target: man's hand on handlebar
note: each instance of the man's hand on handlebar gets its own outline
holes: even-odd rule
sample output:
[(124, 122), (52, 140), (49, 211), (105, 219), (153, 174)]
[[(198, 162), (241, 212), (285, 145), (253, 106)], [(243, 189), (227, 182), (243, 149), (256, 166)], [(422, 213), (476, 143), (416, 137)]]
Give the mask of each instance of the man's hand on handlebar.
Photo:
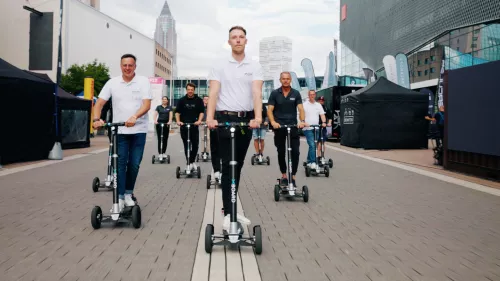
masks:
[(275, 129), (279, 129), (281, 127), (280, 124), (274, 121), (275, 122), (271, 122), (271, 126)]
[(105, 122), (101, 119), (97, 120), (99, 121), (94, 121), (93, 124), (93, 128), (96, 129), (100, 128), (100, 127), (104, 126)]
[(180, 126), (181, 126), (185, 123), (178, 121), (177, 121), (177, 125)]
[(197, 122), (194, 122), (194, 125), (198, 126), (203, 122), (199, 121), (195, 121)]
[(206, 126), (207, 125), (209, 129), (213, 129), (217, 128), (218, 124), (218, 121), (216, 120), (208, 120), (207, 118), (206, 122)]
[(303, 128), (307, 125), (308, 127), (307, 123), (303, 122), (299, 122), (297, 126), (299, 128)]
[(260, 128), (261, 122), (261, 120), (259, 119), (252, 119), (251, 121), (250, 119), (249, 127), (253, 129), (255, 129)]
[(125, 126), (128, 127), (132, 127), (136, 124), (137, 118), (135, 116), (131, 116), (125, 123)]

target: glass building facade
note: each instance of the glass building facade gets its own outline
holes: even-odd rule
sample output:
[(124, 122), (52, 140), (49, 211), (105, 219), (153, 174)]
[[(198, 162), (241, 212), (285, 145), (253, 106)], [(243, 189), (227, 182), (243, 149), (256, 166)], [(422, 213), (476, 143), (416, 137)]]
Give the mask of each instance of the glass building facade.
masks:
[(180, 98), (182, 98), (186, 93), (186, 86), (188, 83), (192, 83), (196, 85), (195, 94), (202, 98), (205, 96), (208, 96), (209, 91), (208, 90), (208, 82), (206, 78), (202, 77), (179, 77), (178, 79), (166, 80), (166, 94), (171, 100), (171, 105), (175, 106)]
[(340, 41), (341, 49), (340, 72), (341, 76), (342, 75), (357, 77), (365, 77), (363, 69), (367, 67), (366, 63), (365, 63), (344, 44)]

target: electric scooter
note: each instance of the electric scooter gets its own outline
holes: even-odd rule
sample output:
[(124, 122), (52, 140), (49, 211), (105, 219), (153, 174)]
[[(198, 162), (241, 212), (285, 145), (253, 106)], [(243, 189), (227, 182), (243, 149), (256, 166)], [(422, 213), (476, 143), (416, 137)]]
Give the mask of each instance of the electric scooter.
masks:
[[(207, 175), (207, 189), (211, 189), (210, 188), (213, 184), (216, 189), (218, 185), (219, 187), (220, 185), (220, 178), (222, 177), (221, 171), (219, 179), (217, 178), (215, 178), (212, 182), (212, 176), (210, 175), (211, 174)], [(222, 172), (222, 160), (220, 160), (220, 172), (221, 170)]]
[[(205, 124), (203, 124), (204, 128), (204, 135), (203, 139), (204, 147), (203, 151), (201, 154), (201, 160), (204, 162), (210, 161), (212, 159), (207, 151), (207, 139), (208, 141), (207, 134), (208, 129), (207, 131), (208, 126)], [(196, 161), (198, 162), (199, 157), (200, 159), (199, 155), (197, 155), (197, 159)]]
[[(196, 177), (201, 178), (201, 169), (198, 165), (197, 169), (191, 168), (190, 170), (186, 169), (181, 171), (181, 167), (177, 166), (176, 171), (176, 178), (180, 178), (181, 175), (189, 177), (194, 176), (198, 176)], [(187, 127), (187, 148), (188, 146), (187, 154), (187, 164), (185, 165), (190, 165), (189, 161), (191, 149), (190, 132), (191, 126), (195, 126), (194, 123), (184, 123), (184, 125), (182, 125)]]
[(302, 188), (302, 192), (301, 193), (297, 191), (298, 189), (293, 185), (292, 178), (292, 171), (291, 148), (291, 135), (290, 137), (292, 127), (296, 127), (298, 125), (281, 125), (281, 129), (286, 129), (287, 131), (286, 149), (287, 153), (287, 159), (288, 185), (283, 184), (282, 180), (277, 178), (277, 183), (274, 188), (274, 198), (276, 202), (279, 201), (281, 196), (288, 198), (302, 197), (304, 202), (308, 202), (309, 196), (308, 188), (305, 184)]
[(110, 189), (112, 188), (111, 184), (113, 180), (113, 174), (112, 176), (113, 168), (113, 163), (112, 159), (113, 153), (113, 139), (116, 132), (114, 131), (115, 127), (111, 127), (111, 140), (109, 144), (108, 163), (107, 170), (107, 174), (105, 180), (103, 184), (101, 184), (99, 177), (95, 177), (93, 180), (92, 185), (92, 189), (95, 193), (96, 192), (101, 188), (106, 188)]
[[(262, 231), (260, 225), (255, 225), (253, 228), (253, 235), (250, 237), (242, 237), (243, 229), (241, 224), (237, 220), (237, 192), (234, 184), (232, 184), (231, 193), (232, 202), (231, 207), (230, 226), (229, 231), (223, 230), (222, 235), (214, 235), (214, 228), (213, 224), (207, 224), (205, 231), (205, 249), (207, 253), (211, 253), (214, 245), (231, 246), (235, 247), (244, 246), (249, 246), (254, 248), (256, 254), (260, 255), (262, 252)], [(218, 127), (229, 127), (231, 143), (231, 159), (230, 163), (231, 169), (231, 182), (235, 184), (236, 172), (236, 166), (235, 135), (236, 127), (249, 127), (248, 123), (232, 123), (228, 122), (223, 124), (219, 124)]]
[[(155, 155), (152, 156), (152, 164), (156, 164), (155, 163), (157, 159), (160, 163), (165, 163), (165, 160), (169, 165), (170, 163), (170, 155), (166, 155), (166, 157), (161, 154), (160, 153), (156, 159)], [(166, 125), (168, 131), (170, 128), (170, 126), (165, 122), (159, 122), (161, 127), (160, 134), (161, 134), (160, 147), (160, 151), (164, 150), (163, 149), (164, 137), (163, 132), (165, 124)]]
[[(313, 127), (314, 133), (313, 131), (314, 136), (314, 140), (315, 162), (316, 167), (314, 169), (310, 167), (307, 166), (307, 162), (304, 162), (306, 178), (307, 177), (311, 176), (309, 175), (317, 176), (321, 174), (323, 174), (327, 177), (329, 177), (330, 171), (329, 173), (329, 169), (327, 165), (320, 165), (320, 159), (316, 154), (316, 149), (318, 140), (317, 139), (317, 133), (318, 127), (321, 135), (321, 127), (318, 125), (312, 125), (309, 127)], [(323, 150), (324, 146), (322, 146)]]
[(253, 155), (251, 158), (251, 164), (254, 165), (256, 164), (260, 165), (267, 164), (269, 167), (270, 163), (270, 159), (268, 155), (265, 159), (263, 156), (263, 153), (261, 145), (261, 131), (262, 127), (258, 129), (257, 130), (258, 142), (259, 150), (259, 154), (257, 155)]
[(118, 164), (117, 143), (117, 138), (116, 133), (119, 126), (125, 126), (124, 122), (121, 123), (106, 123), (103, 127), (112, 127), (112, 141), (113, 145), (112, 164), (113, 202), (112, 208), (110, 211), (111, 214), (107, 216), (103, 216), (101, 207), (96, 206), (92, 209), (91, 216), (91, 224), (94, 229), (98, 229), (101, 227), (101, 223), (106, 222), (112, 222), (116, 224), (120, 222), (131, 222), (135, 229), (141, 227), (141, 210), (134, 196), (132, 197), (136, 204), (130, 207), (126, 205), (121, 211), (119, 208), (119, 199), (117, 183), (117, 168)]
[(319, 136), (320, 136), (321, 148), (321, 154), (319, 162), (319, 165), (322, 167), (328, 164), (329, 168), (332, 168), (333, 166), (333, 162), (331, 158), (327, 161), (325, 157), (325, 141), (323, 135), (323, 129), (320, 129)]

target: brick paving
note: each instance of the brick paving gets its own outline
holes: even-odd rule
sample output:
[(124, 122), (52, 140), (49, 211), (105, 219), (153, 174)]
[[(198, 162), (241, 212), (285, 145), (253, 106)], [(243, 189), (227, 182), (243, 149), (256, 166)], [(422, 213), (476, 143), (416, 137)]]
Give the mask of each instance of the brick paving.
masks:
[[(336, 151), (326, 150), (335, 163), (329, 178), (305, 178), (303, 167), (299, 167), (298, 185), (308, 184), (310, 192), (309, 202), (282, 200), (273, 202), (273, 184), (279, 174), (272, 134), (268, 134), (265, 154), (271, 156), (272, 166), (251, 166), (247, 157), (239, 195), (245, 214), (253, 223), (262, 225), (264, 239), (262, 255), (256, 257), (262, 280), (276, 281), (283, 280), (415, 280), (500, 280), (500, 197), (476, 191)], [(180, 136), (172, 135), (168, 151), (172, 158), (172, 164), (150, 164), (156, 141), (149, 141), (141, 168), (137, 192), (143, 213), (143, 226), (136, 230), (130, 226), (93, 230), (90, 224), (90, 213), (94, 204), (100, 205), (105, 213), (110, 209), (111, 191), (91, 192), (91, 182), (94, 176), (104, 177), (106, 169), (106, 153), (100, 154), (0, 177), (0, 268), (1, 280), (191, 280), (207, 195), (205, 176), (209, 171), (209, 163), (201, 164), (203, 179), (175, 179), (175, 166), (182, 165)], [(306, 144), (301, 141), (301, 161), (306, 157)]]

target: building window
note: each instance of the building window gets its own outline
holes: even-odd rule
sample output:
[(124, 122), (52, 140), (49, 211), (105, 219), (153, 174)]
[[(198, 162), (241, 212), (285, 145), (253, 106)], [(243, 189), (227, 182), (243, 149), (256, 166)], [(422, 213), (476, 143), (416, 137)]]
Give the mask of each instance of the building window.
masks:
[(477, 44), (471, 44), (471, 48), (477, 48)]
[(420, 78), (421, 74), (421, 71), (418, 71), (418, 75)]
[(430, 56), (431, 61), (435, 61), (435, 56)]
[(418, 67), (419, 66), (421, 65), (421, 61), (419, 59), (417, 62)]
[(478, 39), (478, 37), (473, 37), (473, 41), (477, 41)]
[(130, 34), (130, 39), (132, 39), (132, 34)]
[(425, 58), (425, 62), (423, 63), (428, 64), (429, 60), (428, 58)]
[(109, 23), (106, 24), (106, 25), (109, 30)]
[(433, 67), (430, 68), (430, 73), (435, 73), (435, 68)]
[(424, 75), (428, 75), (428, 70), (425, 70), (424, 73)]
[(478, 30), (474, 30), (474, 34), (479, 34), (480, 32), (479, 28)]

